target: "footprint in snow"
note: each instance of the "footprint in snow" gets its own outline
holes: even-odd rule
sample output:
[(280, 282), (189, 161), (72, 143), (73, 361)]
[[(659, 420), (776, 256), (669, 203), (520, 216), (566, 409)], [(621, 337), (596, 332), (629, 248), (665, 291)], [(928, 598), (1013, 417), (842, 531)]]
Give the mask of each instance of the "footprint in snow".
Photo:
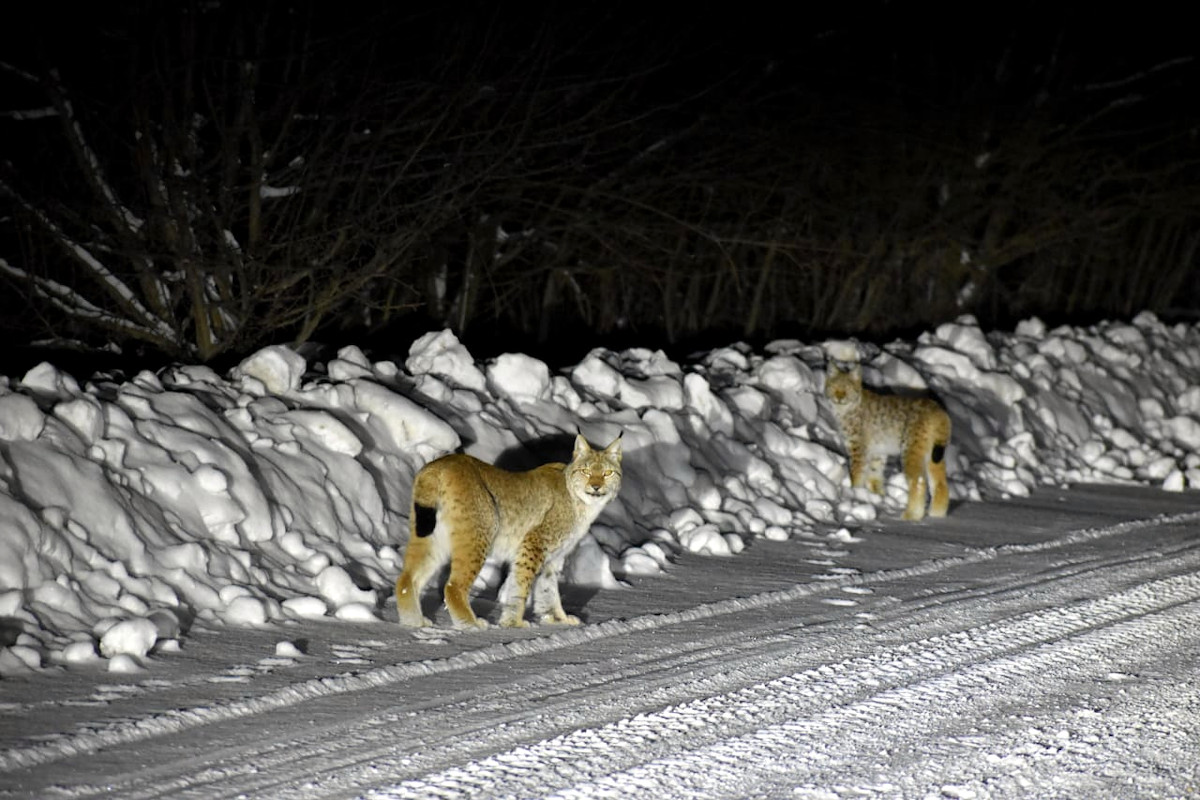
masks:
[(130, 684), (99, 685), (90, 699), (98, 704), (106, 704), (112, 701), (122, 699), (129, 696), (142, 693), (143, 689), (136, 685)]
[(387, 643), (377, 640), (364, 640), (356, 644), (333, 645), (331, 649), (333, 656), (332, 661), (338, 664), (359, 665), (366, 666), (374, 662), (365, 656), (371, 655), (371, 651), (385, 647)]
[(287, 641), (283, 641), (276, 644), (274, 655), (261, 658), (256, 663), (248, 665), (244, 664), (232, 666), (222, 674), (211, 677), (207, 681), (214, 683), (235, 683), (248, 682), (252, 677), (269, 673), (279, 668), (294, 666), (298, 663), (298, 659), (304, 655), (303, 649), (295, 643)]
[(458, 634), (457, 630), (428, 627), (416, 629), (411, 632), (413, 637), (427, 644), (447, 644), (449, 640), (448, 636)]

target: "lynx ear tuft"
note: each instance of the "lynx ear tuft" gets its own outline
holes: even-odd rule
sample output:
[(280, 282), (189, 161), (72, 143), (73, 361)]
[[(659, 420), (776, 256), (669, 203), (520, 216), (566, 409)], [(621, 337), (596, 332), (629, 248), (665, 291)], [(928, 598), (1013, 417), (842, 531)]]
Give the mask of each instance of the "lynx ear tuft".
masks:
[(579, 431), (576, 438), (574, 448), (573, 459), (578, 459), (590, 453), (592, 449), (586, 438)]

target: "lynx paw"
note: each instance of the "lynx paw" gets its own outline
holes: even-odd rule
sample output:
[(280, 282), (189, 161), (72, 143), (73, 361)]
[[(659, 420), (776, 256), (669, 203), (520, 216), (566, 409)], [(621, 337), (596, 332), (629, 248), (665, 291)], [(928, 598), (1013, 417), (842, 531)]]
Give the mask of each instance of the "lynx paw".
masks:
[(581, 620), (576, 616), (564, 613), (563, 615), (543, 614), (539, 621), (543, 624), (558, 625), (577, 626), (581, 624)]
[(486, 630), (491, 626), (486, 619), (476, 618), (464, 620), (454, 620), (453, 625), (455, 629), (468, 631), (473, 630)]
[(422, 616), (414, 617), (402, 617), (398, 620), (400, 625), (407, 628), (418, 629), (432, 626), (432, 621)]
[(521, 617), (503, 617), (500, 621), (500, 625), (503, 627), (516, 628), (525, 628), (529, 627), (529, 623)]

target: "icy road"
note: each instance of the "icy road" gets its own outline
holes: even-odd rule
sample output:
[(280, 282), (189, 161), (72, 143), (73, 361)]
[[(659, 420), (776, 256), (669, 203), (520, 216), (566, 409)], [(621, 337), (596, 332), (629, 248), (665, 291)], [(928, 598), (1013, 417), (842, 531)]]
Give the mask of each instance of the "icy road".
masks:
[[(457, 634), (440, 627), (415, 634), (390, 625), (316, 621), (261, 629), (193, 630), (188, 646), (135, 675), (29, 676), (0, 685), (0, 798), (212, 798), (855, 797), (1186, 797), (1200, 794), (1200, 495), (1108, 486), (1039, 491), (1027, 499), (958, 505), (945, 521), (911, 524), (887, 519), (856, 530), (753, 543), (737, 558), (680, 554), (665, 575), (632, 579), (630, 588), (569, 594), (567, 606), (588, 621), (582, 628)], [(485, 596), (476, 609), (494, 611)]]

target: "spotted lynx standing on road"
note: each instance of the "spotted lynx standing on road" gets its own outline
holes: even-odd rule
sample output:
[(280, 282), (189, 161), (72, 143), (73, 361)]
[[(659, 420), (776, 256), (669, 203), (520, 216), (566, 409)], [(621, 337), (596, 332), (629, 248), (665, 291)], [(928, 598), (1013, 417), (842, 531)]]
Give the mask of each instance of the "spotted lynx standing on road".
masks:
[(449, 454), (425, 465), (414, 478), (409, 538), (402, 572), (395, 585), (400, 624), (410, 627), (431, 625), (420, 609), (420, 593), (425, 584), (449, 559), (450, 573), (444, 589), (445, 604), (456, 628), (487, 627), (487, 621), (478, 619), (469, 604), (469, 591), (487, 557), (492, 554), (511, 565), (507, 583), (500, 596), (505, 602), (499, 622), (504, 627), (525, 627), (526, 601), (532, 587), (535, 614), (541, 622), (578, 625), (579, 619), (563, 611), (557, 582), (565, 559), (586, 533), (602, 509), (617, 495), (621, 481), (621, 441), (619, 437), (602, 450), (594, 450), (582, 435), (578, 435), (570, 464), (549, 463), (525, 472), (511, 472), (465, 454)]
[(908, 484), (908, 497), (903, 519), (920, 520), (925, 516), (927, 487), (932, 497), (929, 507), (930, 517), (944, 517), (948, 511), (949, 493), (946, 477), (945, 452), (951, 435), (951, 421), (943, 407), (932, 399), (878, 394), (862, 387), (861, 365), (856, 364), (848, 371), (843, 371), (830, 361), (826, 377), (825, 392), (831, 402), (845, 440), (850, 462), (851, 485), (857, 488), (865, 483), (872, 492), (883, 494), (883, 470), (888, 456), (899, 455)]

